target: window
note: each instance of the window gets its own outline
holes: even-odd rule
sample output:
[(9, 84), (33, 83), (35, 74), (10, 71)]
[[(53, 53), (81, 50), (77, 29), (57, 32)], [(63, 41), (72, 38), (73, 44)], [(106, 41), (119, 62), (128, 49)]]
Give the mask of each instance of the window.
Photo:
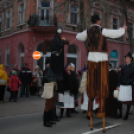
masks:
[(110, 53), (110, 63), (111, 63), (113, 68), (117, 68), (118, 66), (118, 52), (114, 50)]
[(2, 20), (0, 16), (0, 33), (2, 30)]
[(133, 37), (133, 25), (134, 24), (130, 23), (128, 25), (128, 30), (131, 40)]
[(6, 65), (9, 65), (10, 54), (10, 50), (7, 46), (6, 55)]
[(43, 26), (51, 24), (50, 23), (50, 2), (42, 1), (40, 7), (40, 25)]
[(75, 6), (71, 6), (71, 24), (77, 25), (77, 7)]
[(24, 4), (21, 4), (20, 7), (20, 22), (21, 24), (24, 20)]
[(67, 56), (67, 64), (72, 63), (75, 65), (75, 69), (77, 70), (77, 51), (75, 46), (74, 45), (70, 45), (68, 49)]
[(51, 50), (50, 45), (46, 45), (46, 51), (47, 51), (45, 55), (43, 55), (42, 51), (43, 43), (42, 43), (38, 45), (37, 50), (38, 51), (42, 53), (42, 57), (38, 60), (37, 60), (36, 64), (39, 65), (39, 66), (41, 70), (45, 70), (46, 68), (46, 67), (45, 64), (46, 66), (45, 62), (48, 58), (49, 60), (51, 56)]
[(0, 51), (0, 65), (1, 63), (1, 54), (2, 56), (1, 52), (1, 48)]
[(10, 12), (7, 12), (7, 28), (10, 28)]
[(24, 45), (21, 45), (20, 50), (20, 67), (23, 67), (24, 63)]
[(113, 18), (113, 29), (118, 29), (118, 19)]

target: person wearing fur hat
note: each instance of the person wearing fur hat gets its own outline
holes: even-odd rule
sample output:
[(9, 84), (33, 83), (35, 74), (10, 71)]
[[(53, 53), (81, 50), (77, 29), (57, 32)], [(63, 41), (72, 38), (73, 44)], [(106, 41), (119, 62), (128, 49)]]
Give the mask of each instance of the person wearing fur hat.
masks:
[[(127, 104), (127, 110), (125, 115), (123, 119), (126, 120), (128, 119), (129, 112), (132, 102), (132, 87), (134, 80), (134, 65), (132, 64), (132, 60), (133, 58), (131, 52), (128, 52), (126, 56), (125, 55), (126, 61), (126, 65), (122, 67), (121, 71), (119, 75), (118, 85), (117, 90), (119, 90), (119, 92), (118, 101), (123, 103)], [(120, 112), (118, 116), (115, 118), (122, 118), (122, 105), (119, 109), (119, 113)]]
[[(105, 119), (105, 101), (109, 94), (108, 87), (108, 53), (107, 42), (106, 37), (116, 39), (114, 38), (118, 38), (124, 35), (127, 28), (125, 24), (123, 27), (116, 30), (114, 30), (103, 28), (99, 25), (101, 25), (101, 19), (99, 15), (97, 14), (95, 14), (91, 16), (91, 23), (92, 23), (91, 27), (84, 31), (76, 35), (76, 39), (83, 42), (87, 40), (88, 42), (88, 52), (89, 50), (88, 57), (88, 64), (87, 71), (88, 69), (87, 84), (87, 93), (89, 98), (89, 102), (88, 117), (89, 115), (91, 120), (90, 127), (92, 129), (93, 129), (92, 120), (93, 111), (92, 106), (93, 100), (97, 94), (98, 95), (100, 96), (101, 102), (98, 112), (97, 116), (103, 118), (103, 122)], [(105, 127), (103, 127), (103, 131), (105, 131)], [(102, 125), (105, 126), (105, 124)]]
[(14, 99), (14, 103), (15, 101), (16, 103), (17, 99), (18, 85), (21, 85), (22, 84), (17, 75), (17, 71), (13, 70), (12, 69), (12, 74), (9, 80), (9, 87), (11, 91), (11, 96), (9, 100), (9, 101), (13, 101), (11, 100)]
[(38, 96), (40, 96), (40, 90), (42, 87), (42, 80), (41, 75), (42, 77), (43, 73), (39, 66), (37, 64), (33, 74), (36, 78), (37, 76), (38, 84)]

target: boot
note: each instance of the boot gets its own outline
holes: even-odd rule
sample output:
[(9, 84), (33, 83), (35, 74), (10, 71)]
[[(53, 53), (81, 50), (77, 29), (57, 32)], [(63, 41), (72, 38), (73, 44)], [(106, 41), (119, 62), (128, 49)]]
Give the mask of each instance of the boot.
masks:
[(127, 120), (128, 118), (129, 112), (131, 105), (127, 105), (127, 109), (125, 117), (122, 119)]
[(50, 110), (49, 113), (49, 123), (50, 121), (51, 125), (55, 125), (57, 123), (53, 120), (52, 115), (52, 110)]
[(63, 118), (64, 109), (61, 109), (60, 113), (60, 117), (58, 118)]
[(52, 126), (48, 119), (49, 118), (48, 115), (49, 117), (49, 112), (44, 112), (43, 118), (44, 124), (44, 126), (48, 127), (52, 127)]
[(119, 104), (118, 106), (119, 112), (120, 113), (116, 115), (115, 118), (118, 119), (122, 118), (122, 104)]
[(58, 116), (56, 114), (56, 108), (57, 107), (53, 108), (52, 113), (52, 120), (56, 122), (59, 122)]
[(70, 109), (67, 108), (67, 112), (66, 115), (67, 117), (71, 117), (70, 113)]

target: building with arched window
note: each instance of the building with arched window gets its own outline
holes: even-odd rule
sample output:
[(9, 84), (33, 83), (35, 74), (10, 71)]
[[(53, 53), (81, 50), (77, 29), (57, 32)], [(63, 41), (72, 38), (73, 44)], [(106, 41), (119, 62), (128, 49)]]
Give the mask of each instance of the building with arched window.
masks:
[[(116, 29), (122, 26), (124, 21), (123, 13), (119, 4), (115, 0), (109, 1), (103, 0), (100, 2), (99, 0), (77, 1), (70, 0), (66, 1), (60, 0), (13, 0), (0, 0), (0, 63), (7, 65), (7, 69), (9, 72), (14, 64), (18, 64), (21, 68), (25, 63), (28, 63), (30, 69), (33, 71), (36, 65), (39, 65), (42, 70), (46, 69), (45, 64), (46, 59), (50, 58), (51, 54), (50, 44), (46, 46), (47, 50), (46, 54), (43, 54), (43, 43), (45, 39), (53, 39), (57, 25), (58, 26), (63, 28), (63, 32), (60, 37), (69, 41), (69, 46), (67, 45), (64, 46), (64, 63), (65, 65), (72, 62), (76, 65), (76, 70), (82, 69), (87, 63), (87, 43), (76, 40), (76, 35), (80, 32), (89, 28), (91, 25), (90, 19), (92, 14), (99, 14), (102, 20), (101, 26), (105, 28), (112, 28)], [(127, 34), (122, 37), (118, 39), (107, 39), (109, 62), (116, 68), (120, 65), (125, 65), (125, 59), (124, 57), (130, 50), (128, 35)], [(133, 13), (134, 2), (130, 1), (129, 5), (132, 5), (133, 7), (128, 10), (128, 16), (129, 28), (131, 32), (131, 37), (134, 45), (134, 13)], [(34, 51), (41, 51), (41, 58), (37, 61), (33, 59), (32, 55)], [(83, 6), (83, 12), (81, 9)]]

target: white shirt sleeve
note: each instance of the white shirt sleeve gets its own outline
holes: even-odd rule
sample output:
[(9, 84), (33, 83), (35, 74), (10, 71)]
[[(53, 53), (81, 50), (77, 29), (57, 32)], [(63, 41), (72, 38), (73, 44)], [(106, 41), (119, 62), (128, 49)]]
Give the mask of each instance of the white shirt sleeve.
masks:
[(112, 39), (118, 38), (124, 35), (125, 33), (125, 29), (124, 28), (120, 28), (116, 30), (114, 30), (103, 28), (102, 33), (102, 35), (109, 38), (114, 38)]
[(86, 30), (82, 32), (77, 34), (76, 37), (77, 40), (82, 41), (83, 41), (83, 42), (87, 40), (87, 30)]

